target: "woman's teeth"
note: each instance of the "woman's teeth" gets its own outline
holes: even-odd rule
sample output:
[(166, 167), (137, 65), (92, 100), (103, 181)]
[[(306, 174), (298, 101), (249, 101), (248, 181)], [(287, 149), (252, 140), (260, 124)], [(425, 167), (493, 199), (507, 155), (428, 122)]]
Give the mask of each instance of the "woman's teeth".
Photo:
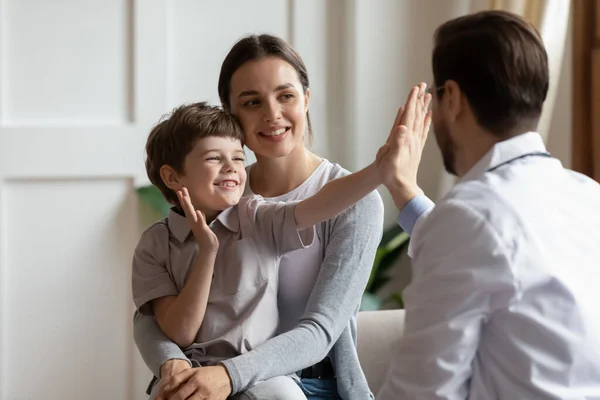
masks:
[(274, 131), (268, 132), (264, 132), (262, 133), (266, 136), (278, 136), (284, 133), (287, 129), (288, 128), (281, 128), (281, 129)]

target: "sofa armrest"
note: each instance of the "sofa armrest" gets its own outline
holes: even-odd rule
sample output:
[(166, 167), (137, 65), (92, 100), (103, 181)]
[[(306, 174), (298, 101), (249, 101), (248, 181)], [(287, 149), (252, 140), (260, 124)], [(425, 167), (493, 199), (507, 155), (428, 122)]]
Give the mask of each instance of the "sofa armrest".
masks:
[(359, 359), (371, 390), (376, 394), (382, 384), (388, 369), (394, 351), (395, 345), (402, 335), (404, 326), (404, 310), (381, 310), (379, 311), (371, 311), (359, 312), (358, 317), (357, 350)]

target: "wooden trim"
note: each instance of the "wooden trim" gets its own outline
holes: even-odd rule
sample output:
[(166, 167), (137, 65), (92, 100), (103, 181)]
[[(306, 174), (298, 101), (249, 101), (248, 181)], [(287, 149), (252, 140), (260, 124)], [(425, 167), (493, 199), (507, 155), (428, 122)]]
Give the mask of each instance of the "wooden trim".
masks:
[(594, 38), (596, 31), (594, 21), (598, 7), (600, 7), (600, 0), (573, 0), (573, 101), (572, 164), (573, 169), (589, 176), (594, 176), (594, 154), (592, 120), (592, 49), (595, 42)]
[(597, 41), (596, 45), (599, 45), (600, 39), (600, 0), (596, 0), (595, 8), (596, 12), (595, 15), (596, 37), (596, 41)]
[[(593, 49), (592, 58), (592, 74), (591, 97), (591, 129), (590, 133), (592, 144), (592, 177), (600, 182), (600, 46), (597, 42), (597, 46)], [(597, 27), (600, 28), (600, 18), (598, 18), (596, 22)], [(596, 39), (600, 42), (600, 36)], [(599, 28), (596, 32), (600, 33)], [(599, 10), (600, 6), (596, 8)]]
[(594, 5), (595, 10), (593, 23), (595, 27), (595, 39), (592, 48), (592, 59), (591, 63), (592, 73), (592, 81), (590, 98), (591, 106), (591, 125), (592, 129), (590, 132), (592, 139), (592, 160), (593, 168), (592, 177), (600, 183), (600, 0), (595, 0)]

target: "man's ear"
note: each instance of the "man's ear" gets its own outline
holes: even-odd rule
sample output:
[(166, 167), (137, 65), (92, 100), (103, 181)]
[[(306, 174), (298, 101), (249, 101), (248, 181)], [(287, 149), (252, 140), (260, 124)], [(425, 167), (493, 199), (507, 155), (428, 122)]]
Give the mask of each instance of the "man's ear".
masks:
[(451, 121), (455, 121), (464, 112), (466, 97), (457, 82), (453, 80), (447, 80), (444, 85), (444, 93), (442, 101), (446, 110), (446, 114)]
[(171, 166), (167, 165), (163, 165), (160, 169), (160, 175), (162, 180), (167, 187), (175, 192), (182, 189), (183, 186), (179, 178), (179, 174)]

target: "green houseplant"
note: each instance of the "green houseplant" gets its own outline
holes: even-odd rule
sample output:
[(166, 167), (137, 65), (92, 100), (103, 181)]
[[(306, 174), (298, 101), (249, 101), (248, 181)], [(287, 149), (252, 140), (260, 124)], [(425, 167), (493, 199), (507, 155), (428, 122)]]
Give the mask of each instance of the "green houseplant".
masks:
[(365, 311), (379, 309), (385, 303), (391, 303), (397, 308), (404, 308), (404, 306), (401, 293), (397, 292), (383, 299), (377, 295), (379, 291), (390, 279), (390, 270), (396, 263), (399, 258), (405, 251), (409, 242), (409, 235), (404, 231), (398, 225), (394, 224), (393, 226), (384, 231), (381, 241), (377, 249), (374, 262), (361, 304), (361, 310)]
[[(399, 226), (396, 225), (384, 231), (380, 245), (378, 246), (373, 266), (361, 303), (361, 310), (377, 310), (385, 303), (389, 303), (393, 304), (398, 308), (403, 308), (402, 297), (400, 293), (395, 293), (384, 299), (380, 298), (377, 293), (390, 279), (389, 271), (395, 264), (398, 259), (403, 253), (409, 241), (409, 236)], [(153, 185), (148, 185), (137, 188), (138, 197), (160, 216), (167, 217), (171, 205), (166, 201), (159, 190)]]

